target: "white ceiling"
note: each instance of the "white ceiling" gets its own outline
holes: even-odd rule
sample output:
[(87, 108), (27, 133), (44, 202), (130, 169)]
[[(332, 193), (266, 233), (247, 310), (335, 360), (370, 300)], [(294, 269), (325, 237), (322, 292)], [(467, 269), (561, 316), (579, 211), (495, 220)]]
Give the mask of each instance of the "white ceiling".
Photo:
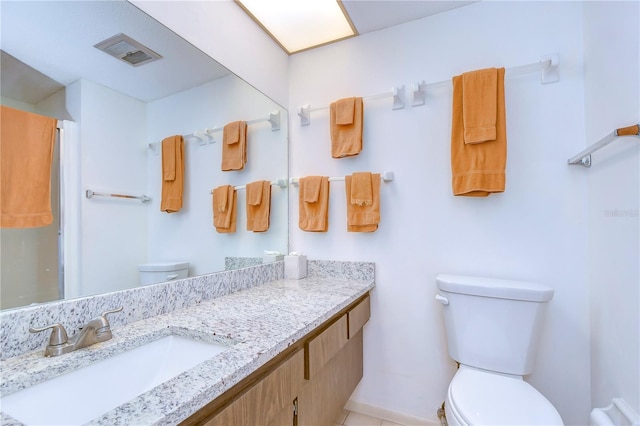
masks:
[[(0, 48), (11, 56), (3, 55), (0, 59), (2, 80), (1, 95), (33, 104), (79, 79), (84, 78), (146, 102), (161, 98), (227, 75), (229, 71), (125, 0), (97, 1), (45, 1), (0, 1), (1, 23)], [(357, 30), (361, 34), (392, 26), (469, 4), (474, 1), (390, 0), (342, 0), (343, 4)], [(134, 68), (94, 48), (95, 44), (118, 33), (124, 33), (162, 55), (164, 59)]]
[[(131, 4), (125, 1), (1, 1), (1, 48), (5, 52), (64, 86), (82, 77), (146, 102), (188, 89), (228, 74), (228, 70)], [(118, 33), (124, 33), (162, 55), (163, 59), (138, 67), (133, 67), (94, 48), (95, 44)], [(19, 84), (24, 78), (24, 69), (15, 77), (13, 65), (20, 65), (2, 55), (2, 95), (23, 101), (17, 97), (32, 91)], [(29, 104), (38, 95), (30, 92)], [(38, 101), (51, 94), (43, 93)], [(5, 84), (11, 74), (11, 84)]]
[(342, 0), (343, 5), (359, 34), (363, 34), (369, 32), (389, 27), (446, 11), (473, 3), (480, 0), (469, 1), (455, 0), (442, 1), (432, 0)]

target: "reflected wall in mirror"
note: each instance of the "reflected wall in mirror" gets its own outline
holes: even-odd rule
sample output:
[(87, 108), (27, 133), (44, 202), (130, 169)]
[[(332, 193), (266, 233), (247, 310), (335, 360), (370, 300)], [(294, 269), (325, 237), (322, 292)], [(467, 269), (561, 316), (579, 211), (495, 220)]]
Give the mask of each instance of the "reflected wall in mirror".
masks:
[[(260, 261), (265, 250), (287, 252), (287, 189), (272, 185), (270, 224), (268, 232), (256, 233), (246, 230), (245, 191), (237, 191), (237, 231), (233, 234), (218, 234), (213, 226), (211, 189), (221, 185), (242, 186), (257, 180), (287, 179), (287, 111), (127, 1), (106, 1), (66, 1), (1, 2), (2, 105), (58, 118), (62, 128), (55, 147), (59, 153), (60, 175), (52, 173), (53, 187), (59, 179), (60, 191), (54, 191), (52, 206), (61, 213), (50, 227), (0, 230), (2, 309), (58, 299), (91, 295), (140, 286), (139, 264), (187, 261), (189, 277), (225, 269), (225, 258), (251, 258)], [(247, 162), (243, 171), (221, 172), (222, 131), (211, 132), (210, 137), (185, 137), (185, 179), (182, 209), (176, 213), (160, 212), (162, 156), (154, 148), (167, 136), (217, 128), (236, 120), (248, 120)], [(162, 59), (134, 67), (99, 50), (92, 46), (121, 32), (161, 55)], [(86, 191), (150, 196), (151, 202), (143, 203), (135, 199), (84, 196)], [(272, 112), (280, 112), (280, 129), (275, 131), (267, 120)]]

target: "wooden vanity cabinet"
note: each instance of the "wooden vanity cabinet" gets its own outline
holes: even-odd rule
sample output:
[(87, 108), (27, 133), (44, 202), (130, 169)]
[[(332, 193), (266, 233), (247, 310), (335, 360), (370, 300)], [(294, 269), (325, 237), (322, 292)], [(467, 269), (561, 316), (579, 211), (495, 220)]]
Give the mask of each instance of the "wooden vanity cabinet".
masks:
[(182, 425), (230, 426), (310, 426), (333, 425), (351, 394), (363, 376), (363, 343), (362, 328), (370, 316), (370, 300), (367, 294), (330, 319), (245, 379), (184, 421)]

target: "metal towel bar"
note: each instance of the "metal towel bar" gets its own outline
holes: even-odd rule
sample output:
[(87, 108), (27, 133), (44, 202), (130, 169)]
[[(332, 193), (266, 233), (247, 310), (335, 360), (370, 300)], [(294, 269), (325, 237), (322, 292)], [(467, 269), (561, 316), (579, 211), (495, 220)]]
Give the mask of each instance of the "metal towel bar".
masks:
[(619, 137), (628, 136), (640, 136), (640, 124), (636, 124), (628, 127), (620, 128), (615, 130), (587, 148), (574, 156), (568, 160), (568, 165), (581, 165), (585, 167), (591, 167), (591, 154), (609, 144)]

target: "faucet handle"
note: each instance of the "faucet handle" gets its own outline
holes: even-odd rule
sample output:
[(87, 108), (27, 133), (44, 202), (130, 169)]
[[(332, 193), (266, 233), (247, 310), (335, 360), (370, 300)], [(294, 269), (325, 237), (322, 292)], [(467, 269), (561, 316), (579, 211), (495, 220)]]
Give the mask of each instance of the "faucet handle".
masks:
[(30, 327), (28, 332), (34, 333), (38, 333), (44, 331), (48, 329), (52, 329), (52, 331), (49, 340), (49, 346), (57, 346), (65, 344), (68, 342), (68, 336), (66, 331), (64, 327), (59, 323), (54, 324), (40, 328), (36, 328)]
[(113, 310), (109, 310), (102, 313), (101, 316), (103, 319), (105, 324), (108, 326), (110, 325), (106, 317), (109, 314), (115, 313), (119, 312), (123, 310), (123, 308), (122, 306)]

